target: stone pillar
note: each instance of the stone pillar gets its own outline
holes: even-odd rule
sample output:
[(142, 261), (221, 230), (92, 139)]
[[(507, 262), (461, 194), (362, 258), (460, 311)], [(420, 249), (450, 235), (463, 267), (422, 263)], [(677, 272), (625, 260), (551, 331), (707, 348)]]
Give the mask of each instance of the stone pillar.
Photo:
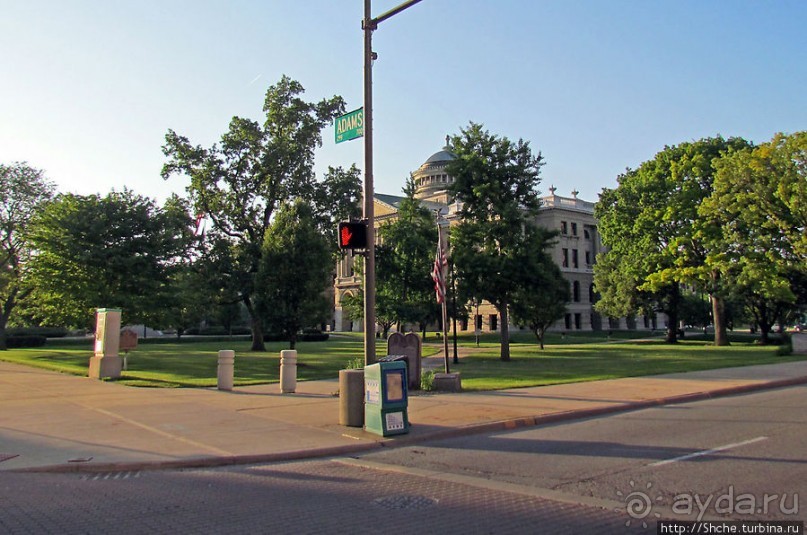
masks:
[(105, 378), (120, 378), (122, 369), (122, 360), (119, 353), (121, 318), (121, 309), (97, 309), (97, 315), (95, 337), (94, 356), (90, 358), (89, 369), (89, 377), (98, 379)]
[(296, 389), (297, 375), (297, 350), (282, 350), (281, 353), (280, 376), (280, 389), (281, 393), (294, 393)]
[(217, 386), (219, 390), (232, 391), (234, 383), (234, 364), (235, 352), (232, 350), (219, 350), (218, 355), (217, 382)]

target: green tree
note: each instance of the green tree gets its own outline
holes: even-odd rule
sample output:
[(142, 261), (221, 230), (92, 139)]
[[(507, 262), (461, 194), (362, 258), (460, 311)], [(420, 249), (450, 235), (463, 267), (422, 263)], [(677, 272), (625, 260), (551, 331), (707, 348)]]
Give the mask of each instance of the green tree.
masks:
[(564, 278), (560, 269), (547, 253), (546, 249), (550, 244), (550, 239), (553, 235), (542, 229), (534, 227), (527, 227), (529, 235), (517, 253), (524, 267), (523, 277), (517, 292), (513, 295), (510, 307), (514, 321), (528, 326), (536, 336), (542, 350), (544, 349), (544, 338), (546, 330), (565, 315), (570, 296), (568, 281)]
[(285, 76), (267, 91), (263, 109), (267, 117), (263, 123), (234, 116), (220, 144), (207, 149), (192, 145), (189, 140), (169, 129), (163, 151), (168, 159), (161, 172), (164, 179), (175, 173), (186, 174), (190, 179), (188, 190), (197, 213), (205, 213), (213, 222), (218, 235), (218, 252), (228, 257), (221, 265), (227, 265), (229, 286), (244, 304), (251, 318), (253, 350), (264, 350), (263, 319), (254, 301), (255, 284), (266, 236), (276, 209), (283, 202), (299, 198), (313, 203), (321, 184), (317, 183), (313, 169), (315, 148), (321, 146), (321, 130), (344, 111), (344, 100), (337, 96), (314, 103), (305, 102), (300, 96), (304, 91), (301, 84)]
[[(404, 189), (405, 198), (400, 203), (396, 219), (389, 223), (381, 225), (377, 232), (381, 242), (376, 249), (377, 302), (381, 301), (380, 315), (389, 317), (396, 324), (412, 323), (419, 325), (425, 325), (436, 317), (437, 304), (434, 295), (434, 284), (430, 276), (437, 242), (437, 229), (434, 217), (429, 211), (415, 196), (416, 187), (411, 176)], [(385, 328), (384, 337), (388, 334)]]
[(30, 311), (35, 318), (54, 325), (92, 327), (93, 311), (99, 307), (121, 307), (127, 322), (160, 322), (163, 318), (163, 310), (171, 298), (169, 287), (170, 276), (184, 254), (191, 237), (192, 219), (180, 210), (181, 204), (170, 198), (162, 209), (152, 200), (125, 190), (121, 192), (112, 192), (105, 197), (61, 194), (43, 208), (31, 222), (30, 240), (37, 253), (31, 260), (28, 283), (31, 290)]
[(471, 123), (452, 139), (452, 149), (457, 157), (448, 164), (447, 171), (455, 180), (451, 187), (451, 192), (460, 204), (460, 222), (452, 231), (452, 254), (458, 279), (468, 288), (465, 292), (488, 300), (497, 310), (501, 318), (501, 360), (510, 361), (508, 308), (525, 271), (516, 254), (529, 234), (524, 229), (533, 222), (540, 205), (538, 186), (542, 157), (533, 155), (528, 142), (521, 140), (514, 142), (490, 133), (479, 124)]
[(341, 253), (338, 248), (337, 228), (339, 222), (349, 221), (358, 217), (361, 213), (362, 182), (359, 169), (354, 165), (346, 170), (340, 167), (329, 167), (320, 186), (315, 189), (313, 201), (317, 226), (326, 237), (333, 250), (335, 262)]
[(9, 165), (0, 164), (0, 194), (2, 201), (0, 208), (0, 286), (0, 350), (6, 350), (6, 327), (16, 307), (32, 290), (23, 283), (32, 251), (26, 231), (29, 223), (41, 206), (51, 198), (54, 192), (54, 186), (45, 179), (43, 171), (35, 169), (23, 162), (17, 162)]
[(779, 133), (769, 142), (754, 148), (748, 147), (728, 153), (715, 162), (714, 193), (701, 204), (699, 216), (712, 222), (716, 232), (712, 235), (713, 253), (706, 258), (709, 268), (734, 284), (749, 306), (760, 329), (763, 342), (767, 342), (769, 332), (774, 322), (796, 309), (798, 289), (792, 282), (800, 279), (799, 273), (807, 272), (807, 172), (807, 131), (787, 136)]
[[(603, 298), (597, 305), (598, 310), (612, 317), (615, 311), (623, 312), (624, 306), (616, 305), (620, 300), (629, 303), (654, 302), (657, 309), (668, 316), (667, 342), (675, 342), (677, 338), (681, 284), (694, 285), (709, 294), (712, 300), (716, 345), (728, 344), (725, 330), (724, 301), (727, 291), (718, 271), (708, 268), (707, 257), (711, 251), (711, 237), (719, 230), (712, 221), (699, 217), (698, 210), (702, 202), (711, 195), (715, 161), (725, 152), (745, 147), (749, 145), (743, 139), (715, 137), (664, 148), (653, 159), (643, 163), (635, 170), (629, 170), (618, 178), (619, 186), (614, 189), (604, 189), (595, 211), (603, 241), (609, 249), (595, 267), (600, 283), (610, 279), (619, 284), (611, 287), (600, 284), (597, 288)], [(619, 274), (605, 274), (601, 272), (617, 269)], [(631, 281), (638, 283), (631, 289)]]
[(311, 207), (301, 200), (280, 206), (266, 236), (257, 278), (255, 292), (258, 304), (268, 326), (284, 335), (290, 343), (290, 349), (294, 349), (298, 334), (303, 328), (322, 323), (328, 316), (330, 305), (325, 292), (331, 283), (333, 267), (331, 249), (328, 239), (319, 232)]

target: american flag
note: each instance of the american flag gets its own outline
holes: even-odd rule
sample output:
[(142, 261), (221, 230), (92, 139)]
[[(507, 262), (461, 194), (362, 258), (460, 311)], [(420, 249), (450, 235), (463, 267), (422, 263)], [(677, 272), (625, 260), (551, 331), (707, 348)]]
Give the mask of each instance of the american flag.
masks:
[(441, 234), (438, 227), (438, 242), (436, 256), (432, 273), (432, 278), (435, 283), (435, 289), (437, 301), (441, 305), (445, 300), (446, 288), (444, 272), (447, 265), (447, 261), (443, 253)]

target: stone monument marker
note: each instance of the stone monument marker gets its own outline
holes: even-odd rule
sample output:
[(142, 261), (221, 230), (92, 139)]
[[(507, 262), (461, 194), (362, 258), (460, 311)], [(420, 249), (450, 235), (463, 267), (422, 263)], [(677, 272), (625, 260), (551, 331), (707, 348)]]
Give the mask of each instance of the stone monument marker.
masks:
[(95, 337), (94, 356), (90, 358), (89, 369), (89, 377), (98, 379), (105, 378), (119, 378), (122, 370), (122, 360), (119, 354), (121, 319), (121, 309), (97, 309), (97, 319)]
[(409, 388), (411, 390), (419, 390), (421, 381), (421, 363), (422, 349), (420, 337), (414, 333), (409, 333), (405, 335), (398, 333), (393, 333), (388, 337), (387, 352), (388, 355), (405, 355), (407, 358), (407, 369)]

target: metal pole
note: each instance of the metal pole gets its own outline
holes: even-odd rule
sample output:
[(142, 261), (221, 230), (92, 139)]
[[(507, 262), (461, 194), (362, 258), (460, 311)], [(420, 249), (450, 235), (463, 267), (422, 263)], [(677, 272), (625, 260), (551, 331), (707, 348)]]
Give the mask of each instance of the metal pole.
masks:
[(363, 215), (367, 223), (367, 245), (365, 258), (364, 281), (364, 356), (365, 366), (376, 362), (375, 347), (376, 324), (375, 307), (376, 296), (375, 271), (375, 239), (374, 216), (373, 153), (373, 131), (372, 82), (372, 63), (373, 59), (372, 42), (372, 33), (376, 26), (371, 14), (371, 0), (364, 0), (364, 17), (362, 25), (364, 30), (364, 122), (365, 174), (363, 195), (364, 199)]
[(451, 279), (452, 297), (452, 306), (453, 314), (452, 312), (453, 334), (453, 364), (459, 364), (458, 355), (457, 326), (457, 311), (456, 288), (456, 277), (455, 277), (453, 261), (449, 259), (449, 267)]
[(365, 0), (362, 27), (364, 31), (364, 136), (365, 156), (364, 207), (363, 214), (368, 226), (367, 233), (367, 246), (365, 256), (364, 291), (364, 355), (365, 365), (376, 363), (375, 346), (376, 323), (375, 306), (376, 296), (375, 263), (374, 195), (373, 176), (373, 119), (372, 96), (372, 63), (375, 58), (372, 48), (372, 33), (377, 27), (379, 23), (412, 6), (422, 0), (410, 0), (373, 19), (371, 12), (371, 0)]

